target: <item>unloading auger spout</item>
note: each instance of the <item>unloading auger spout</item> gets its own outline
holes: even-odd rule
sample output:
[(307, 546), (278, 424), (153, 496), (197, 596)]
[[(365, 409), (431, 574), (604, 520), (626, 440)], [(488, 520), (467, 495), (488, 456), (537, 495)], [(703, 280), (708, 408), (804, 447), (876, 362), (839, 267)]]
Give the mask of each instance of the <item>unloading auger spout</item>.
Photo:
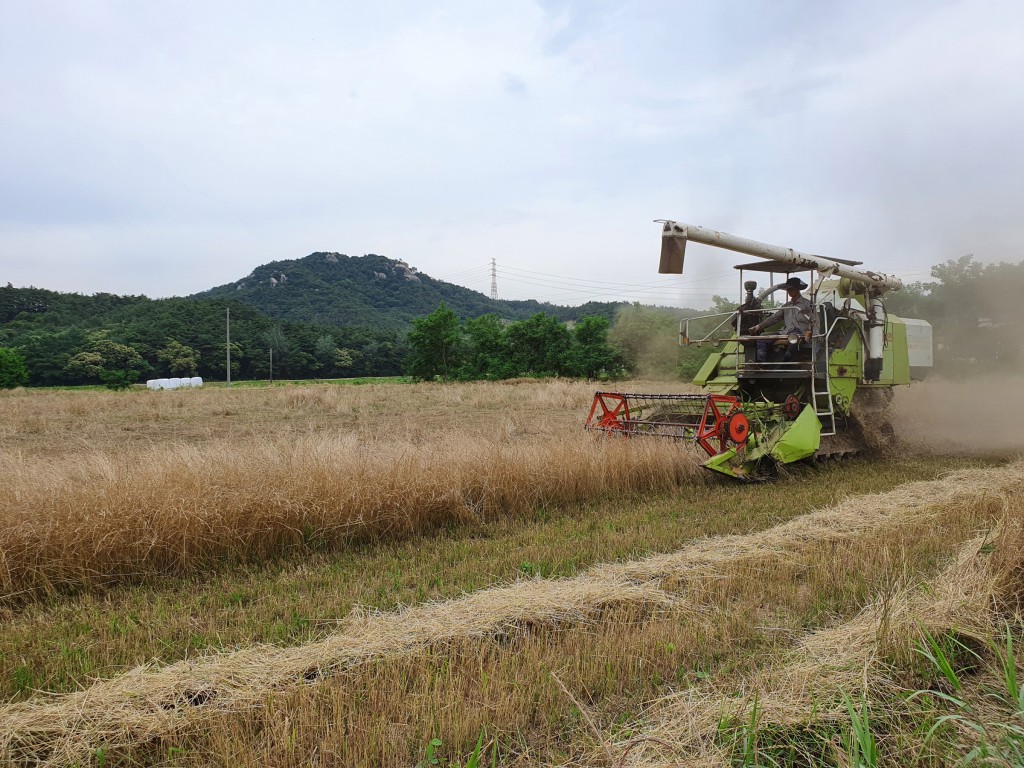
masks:
[[(690, 318), (681, 323), (680, 343), (715, 346), (693, 381), (705, 390), (702, 394), (655, 395), (597, 392), (586, 425), (591, 430), (628, 436), (653, 435), (696, 443), (710, 456), (703, 466), (732, 477), (748, 479), (765, 475), (767, 468), (810, 458), (841, 457), (895, 438), (885, 413), (894, 387), (922, 377), (932, 365), (931, 328), (927, 322), (889, 316), (882, 297), (903, 287), (898, 277), (863, 269), (861, 262), (820, 256), (675, 221), (662, 220), (660, 274), (682, 274), (687, 240), (757, 257), (760, 261), (736, 266), (747, 294), (734, 311)], [(787, 287), (791, 300), (783, 306), (763, 306), (767, 295), (779, 287)], [(744, 280), (744, 273), (769, 274), (768, 289), (756, 296), (757, 280)]]
[(659, 274), (682, 274), (686, 244), (688, 240), (745, 254), (791, 266), (795, 268), (817, 271), (820, 275), (846, 278), (869, 287), (878, 294), (901, 289), (902, 281), (896, 277), (855, 268), (840, 261), (798, 251), (791, 248), (769, 244), (702, 227), (665, 220), (663, 224), (661, 257)]

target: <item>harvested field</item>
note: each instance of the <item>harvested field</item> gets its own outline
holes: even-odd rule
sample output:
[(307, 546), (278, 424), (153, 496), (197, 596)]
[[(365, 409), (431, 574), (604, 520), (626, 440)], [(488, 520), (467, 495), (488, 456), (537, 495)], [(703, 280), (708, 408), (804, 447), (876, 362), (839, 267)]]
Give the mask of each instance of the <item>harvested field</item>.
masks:
[[(933, 684), (914, 649), (927, 631), (980, 649), (978, 672), (963, 688), (982, 707), (995, 674), (985, 643), (1007, 626), (1019, 633), (1024, 462), (932, 457), (798, 469), (778, 484), (745, 487), (707, 481), (689, 457), (667, 442), (581, 440), (577, 431), (593, 389), (576, 384), (523, 382), (511, 385), (335, 387), (190, 393), (74, 393), (20, 394), (0, 399), (0, 409), (11, 405), (2, 463), (16, 490), (4, 504), (7, 601), (0, 630), (1, 756), (15, 765), (414, 765), (432, 756), (440, 766), (465, 766), (479, 738), (487, 765), (732, 765), (753, 756), (767, 765), (849, 764), (850, 711), (839, 690), (869, 703), (883, 756), (899, 764), (953, 765), (975, 738), (943, 729), (925, 744), (922, 708), (905, 702), (907, 690)], [(89, 450), (59, 437), (62, 417), (92, 436)], [(168, 410), (152, 396), (202, 394)], [(256, 412), (236, 414), (237, 398), (255, 393)], [(127, 445), (116, 433), (135, 421)]]

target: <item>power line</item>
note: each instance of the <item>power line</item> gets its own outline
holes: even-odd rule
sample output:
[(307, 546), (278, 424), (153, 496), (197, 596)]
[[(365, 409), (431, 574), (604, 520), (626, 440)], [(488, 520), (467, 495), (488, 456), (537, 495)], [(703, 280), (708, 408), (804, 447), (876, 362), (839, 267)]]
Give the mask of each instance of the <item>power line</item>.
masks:
[(447, 282), (454, 278), (471, 275), (476, 276), (483, 276), (489, 272), (490, 268), (486, 266), (481, 266), (469, 269), (434, 277), (435, 279)]
[[(667, 277), (652, 281), (638, 282), (609, 281), (547, 273), (515, 267), (503, 266), (500, 270), (501, 274), (537, 279), (541, 278), (554, 285), (565, 284), (571, 286), (608, 286), (629, 289), (635, 288), (674, 289), (678, 282), (678, 276)], [(457, 277), (468, 279), (489, 276), (496, 265), (482, 266), (440, 276), (435, 279), (447, 281)], [(687, 280), (689, 284), (714, 280), (734, 274), (732, 271), (713, 274), (702, 278)]]
[[(637, 283), (628, 283), (620, 281), (606, 281), (584, 278), (555, 275), (516, 268), (503, 267), (502, 272), (509, 272), (525, 278), (529, 277), (536, 279), (542, 277), (552, 281), (566, 283), (573, 285), (589, 284), (629, 288), (669, 288), (674, 289), (679, 283), (679, 277), (673, 277), (656, 281)], [(713, 274), (700, 278), (686, 280), (687, 284), (711, 281), (737, 274), (733, 271), (728, 271)]]
[(644, 283), (624, 283), (620, 281), (606, 281), (568, 276), (556, 275), (511, 267), (503, 267), (503, 270), (522, 275), (544, 277), (564, 281), (569, 281), (575, 283), (579, 283), (583, 282), (613, 286), (620, 286), (624, 285), (637, 287), (648, 286), (669, 286), (674, 283), (661, 280)]
[[(669, 276), (646, 282), (631, 283), (565, 276), (515, 267), (503, 266), (500, 271), (504, 281), (530, 287), (533, 300), (550, 302), (563, 301), (579, 301), (584, 298), (595, 301), (620, 301), (627, 302), (641, 300), (654, 303), (661, 302), (676, 303), (687, 299), (708, 298), (708, 288), (690, 287), (695, 284), (719, 280), (735, 273), (731, 270), (687, 280), (683, 288), (677, 276)], [(482, 282), (486, 277), (490, 277), (490, 294), (492, 299), (497, 299), (497, 282), (498, 270), (495, 258), (491, 258), (491, 266), (478, 266), (447, 275), (442, 279), (448, 282), (459, 277), (462, 284)], [(478, 290), (484, 292), (482, 284)], [(524, 302), (531, 299), (517, 299)]]
[(572, 283), (568, 284), (537, 280), (517, 275), (513, 276), (503, 275), (504, 279), (509, 281), (562, 291), (578, 293), (599, 293), (648, 294), (706, 293), (706, 288), (686, 288), (679, 286), (647, 287), (627, 284), (594, 286), (578, 283)]
[[(637, 300), (652, 301), (674, 301), (684, 298), (683, 291), (671, 293), (648, 291), (618, 291), (607, 289), (598, 291), (587, 289), (574, 289), (562, 287), (553, 287), (525, 281), (513, 280), (511, 281), (534, 287), (547, 288), (549, 291), (537, 292), (531, 298), (540, 300), (539, 296), (556, 296), (563, 299), (585, 300), (604, 300), (628, 302)], [(692, 294), (691, 298), (707, 296), (707, 292), (695, 289), (684, 292)]]

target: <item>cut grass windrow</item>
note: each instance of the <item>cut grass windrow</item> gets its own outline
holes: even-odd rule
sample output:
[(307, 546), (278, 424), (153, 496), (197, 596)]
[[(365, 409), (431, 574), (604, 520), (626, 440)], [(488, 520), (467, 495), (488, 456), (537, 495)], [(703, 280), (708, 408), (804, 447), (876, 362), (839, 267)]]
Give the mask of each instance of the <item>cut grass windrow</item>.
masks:
[[(875, 734), (869, 731), (868, 701), (886, 701), (889, 707), (903, 701), (908, 670), (921, 666), (914, 651), (935, 642), (934, 637), (955, 638), (955, 646), (973, 657), (966, 669), (976, 671), (982, 660), (971, 648), (985, 649), (991, 638), (1000, 634), (1000, 622), (1020, 609), (1024, 586), (1024, 506), (1014, 498), (995, 529), (962, 545), (955, 559), (931, 581), (895, 585), (848, 622), (809, 633), (775, 663), (746, 678), (707, 682), (651, 703), (643, 720), (635, 725), (627, 740), (605, 739), (595, 757), (611, 751), (618, 766), (665, 768), (679, 764), (728, 767), (760, 750), (763, 764), (831, 764), (843, 764), (842, 749), (834, 740), (837, 732), (851, 731), (846, 748), (850, 756), (875, 749)], [(888, 740), (885, 758), (902, 765), (921, 757), (922, 740), (920, 730), (896, 749), (897, 739)], [(876, 711), (873, 718), (899, 720), (891, 711)], [(854, 708), (852, 693), (860, 704)]]
[[(3, 756), (13, 761), (71, 764), (99, 748), (110, 754), (180, 738), (210, 745), (232, 729), (232, 717), (250, 717), (268, 707), (268, 696), (329, 687), (332, 681), (391, 666), (412, 655), (475, 643), (501, 648), (535, 632), (568, 631), (574, 626), (599, 627), (627, 616), (667, 615), (708, 628), (707, 619), (724, 620), (740, 593), (768, 603), (799, 599), (805, 584), (831, 585), (873, 567), (881, 577), (905, 551), (926, 560), (956, 548), (959, 543), (1015, 505), (1024, 487), (1024, 463), (1005, 467), (956, 473), (939, 481), (911, 483), (887, 493), (855, 498), (757, 534), (701, 540), (679, 552), (627, 563), (598, 566), (573, 579), (526, 581), (396, 613), (352, 616), (338, 632), (321, 641), (288, 648), (257, 647), (157, 668), (142, 667), (75, 694), (9, 705), (0, 709), (0, 733), (7, 733)], [(568, 658), (582, 666), (588, 648), (577, 644)], [(268, 724), (254, 725), (249, 738), (267, 738)], [(514, 647), (518, 666), (528, 666), (529, 655)], [(614, 628), (613, 634), (628, 635), (628, 623)], [(301, 754), (287, 764), (303, 764)]]

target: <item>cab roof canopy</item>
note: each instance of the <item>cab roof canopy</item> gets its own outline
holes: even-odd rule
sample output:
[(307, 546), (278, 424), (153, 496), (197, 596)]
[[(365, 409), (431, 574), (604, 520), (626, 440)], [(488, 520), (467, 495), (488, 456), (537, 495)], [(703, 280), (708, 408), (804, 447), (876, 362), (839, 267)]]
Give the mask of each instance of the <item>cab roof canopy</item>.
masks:
[[(770, 273), (781, 273), (788, 274), (796, 272), (811, 271), (813, 267), (800, 266), (773, 260), (759, 260), (761, 261), (746, 264), (736, 265), (733, 269), (742, 270), (746, 270)], [(829, 257), (829, 260), (834, 261), (849, 266), (858, 266), (864, 262)]]

